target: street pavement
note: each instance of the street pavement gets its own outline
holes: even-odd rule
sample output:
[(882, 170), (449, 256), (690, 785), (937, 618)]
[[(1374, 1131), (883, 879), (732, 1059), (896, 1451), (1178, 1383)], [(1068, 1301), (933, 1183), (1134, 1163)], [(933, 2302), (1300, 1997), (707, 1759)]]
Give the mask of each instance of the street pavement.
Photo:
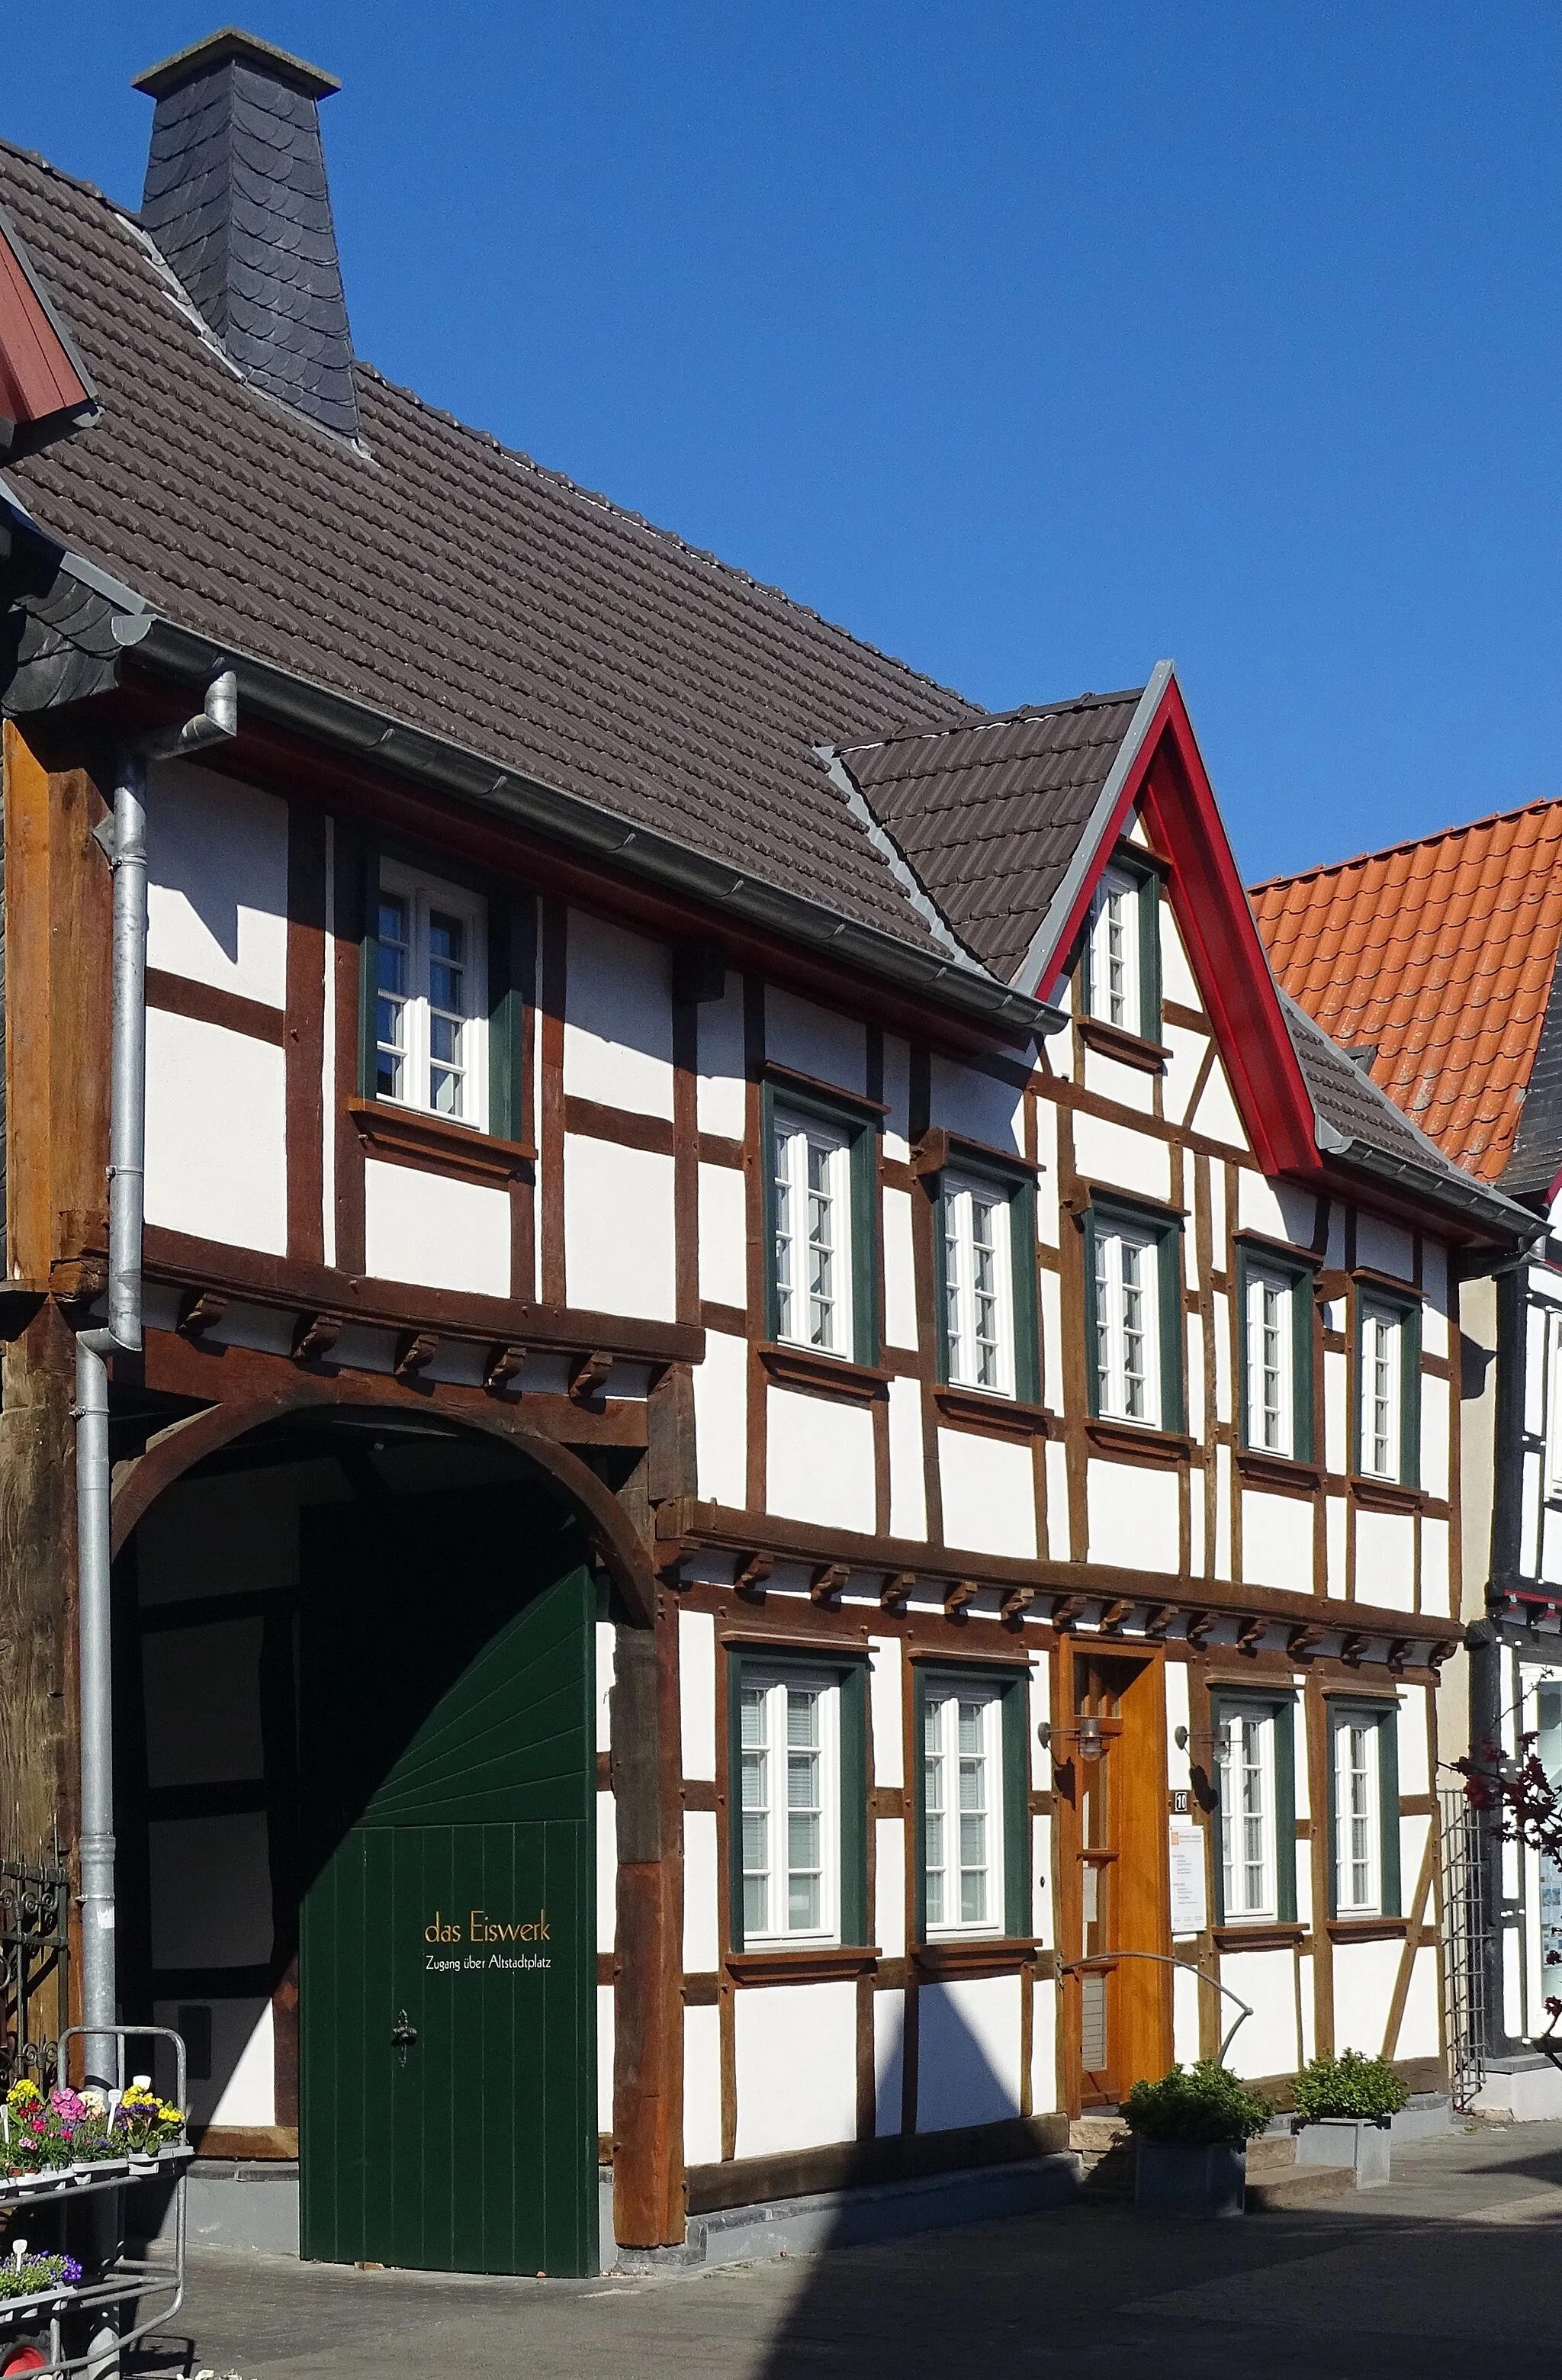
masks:
[(190, 2257), (191, 2284), (170, 2344), (188, 2343), (177, 2369), (263, 2380), (394, 2380), (439, 2374), (468, 2380), (900, 2380), (900, 2375), (1154, 2374), (1156, 2380), (1559, 2380), (1562, 2340), (1562, 2124), (1475, 2129), (1396, 2151), (1392, 2183), (1318, 2207), (1200, 2225), (1138, 2217), (1128, 2205), (1080, 2205), (863, 2249), (648, 2279), (495, 2281), (345, 2269), (205, 2250)]

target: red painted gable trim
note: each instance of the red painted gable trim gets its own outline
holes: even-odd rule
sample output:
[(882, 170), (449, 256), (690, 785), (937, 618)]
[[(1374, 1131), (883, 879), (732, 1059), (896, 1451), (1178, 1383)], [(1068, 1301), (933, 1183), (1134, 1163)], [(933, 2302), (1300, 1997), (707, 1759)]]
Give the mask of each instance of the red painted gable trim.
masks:
[(4, 221), (0, 221), (0, 414), (14, 429), (11, 452), (27, 451), (68, 429), (93, 403), (93, 395), (58, 328), (17, 240)]
[(1058, 945), (1061, 965), (1083, 928), (1096, 884), (1136, 806), (1156, 849), (1170, 864), (1168, 895), (1255, 1155), (1266, 1173), (1316, 1173), (1321, 1166), (1311, 1106), (1268, 964), (1176, 678), (1168, 684), (1101, 839), (1097, 857)]

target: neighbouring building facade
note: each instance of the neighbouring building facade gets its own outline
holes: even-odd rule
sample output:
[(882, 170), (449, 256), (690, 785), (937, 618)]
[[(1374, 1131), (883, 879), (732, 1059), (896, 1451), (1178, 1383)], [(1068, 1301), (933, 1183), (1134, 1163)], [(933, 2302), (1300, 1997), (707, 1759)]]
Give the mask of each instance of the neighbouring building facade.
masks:
[(1513, 1261), (1529, 1217), (1441, 1153), (1273, 981), (1169, 663), (1140, 688), (992, 715), (386, 382), (352, 356), (322, 173), (315, 69), (226, 33), (142, 79), (157, 107), (142, 215), (0, 146), (2, 226), (55, 382), (18, 406), (4, 485), (6, 1264), (0, 1503), (6, 1514), (4, 1788), (36, 1829), (74, 1804), (71, 1350), (105, 1285), (110, 873), (94, 833), (125, 756), (235, 673), (237, 734), (149, 768), (144, 1347), (112, 1361), (119, 1986), (127, 2014), (175, 2021), (189, 2043), (205, 2153), (297, 2165), (304, 2252), (467, 2270), (581, 2271), (622, 2247), (676, 2245), (688, 2214), (1061, 2150), (1072, 2119), (1235, 2031), (1230, 2063), (1279, 2082), (1319, 2045), (1384, 2051), (1424, 2087), (1441, 2077), (1436, 1689), (1463, 1602), (1457, 1284)]
[[(1458, 1302), (1462, 1350), (1465, 1645), (1444, 1687), (1447, 1751), (1512, 1757), (1527, 1734), (1554, 1782), (1562, 1784), (1562, 802), (1544, 801), (1255, 889), (1254, 909), (1279, 980), (1452, 1160), (1533, 1211), (1535, 1241), (1511, 1263), (1462, 1282)], [(1532, 2043), (1551, 2028), (1544, 2001), (1562, 1995), (1562, 1875), (1538, 1854), (1500, 1840), (1493, 1820), (1465, 1820), (1455, 1805), (1451, 1822), (1469, 1825), (1478, 1849), (1481, 1891), (1464, 1917), (1471, 1940), (1449, 1946), (1472, 1973), (1464, 2015), (1475, 2104), (1525, 2117), (1562, 2114), (1562, 2074)]]

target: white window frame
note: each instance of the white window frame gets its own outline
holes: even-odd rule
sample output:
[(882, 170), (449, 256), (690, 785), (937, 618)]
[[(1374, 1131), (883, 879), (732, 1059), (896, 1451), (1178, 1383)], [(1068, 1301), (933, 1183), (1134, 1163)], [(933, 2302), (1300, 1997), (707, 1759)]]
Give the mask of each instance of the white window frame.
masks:
[[(768, 1160), (774, 1171), (776, 1227), (770, 1259), (774, 1269), (778, 1339), (849, 1361), (855, 1356), (855, 1312), (854, 1275), (853, 1146), (849, 1133), (811, 1116), (778, 1106), (773, 1111), (771, 1145)], [(817, 1316), (812, 1285), (812, 1203), (809, 1184), (809, 1157), (823, 1158), (824, 1190), (832, 1209), (828, 1335), (815, 1336)]]
[[(929, 1940), (1004, 1935), (1006, 1883), (1002, 1688), (969, 1680), (928, 1681), (922, 1703), (923, 1739), (917, 1749), (923, 1778), (923, 1837), (917, 1852), (923, 1865), (925, 1931)], [(980, 1871), (986, 1881), (986, 1912), (971, 1919), (960, 1913), (964, 1876), (978, 1870), (966, 1867), (963, 1819), (977, 1814), (962, 1810), (963, 1760), (981, 1760), (985, 1861)], [(940, 1915), (934, 1916), (930, 1852), (938, 1825), (938, 1871), (944, 1885)], [(963, 1750), (961, 1731), (962, 1710), (978, 1712), (979, 1746)], [(933, 1791), (936, 1763), (938, 1790)]]
[(1546, 1492), (1549, 1500), (1562, 1500), (1562, 1310), (1550, 1306), (1546, 1310)]
[[(951, 1383), (1011, 1398), (1016, 1395), (1016, 1342), (1012, 1266), (1011, 1191), (989, 1179), (956, 1174), (945, 1176), (942, 1191), (945, 1281), (944, 1331), (948, 1378)], [(982, 1321), (988, 1321), (993, 1332), (989, 1378), (983, 1378), (983, 1351), (976, 1333)], [(990, 1216), (990, 1246), (980, 1250), (975, 1236), (978, 1206)], [(978, 1257), (987, 1256), (991, 1294), (978, 1292)]]
[[(1296, 1366), (1294, 1302), (1298, 1285), (1294, 1277), (1277, 1269), (1251, 1263), (1246, 1269), (1246, 1318), (1247, 1445), (1254, 1451), (1289, 1458), (1294, 1455), (1296, 1441)], [(1266, 1394), (1271, 1378), (1278, 1382), (1279, 1402), (1272, 1408)], [(1277, 1316), (1272, 1326), (1265, 1306), (1269, 1297), (1277, 1299)], [(1269, 1363), (1269, 1338), (1276, 1340), (1274, 1366)]]
[[(1277, 1713), (1274, 1705), (1223, 1703), (1219, 1713), (1227, 1732), (1225, 1748), (1217, 1755), (1224, 1921), (1232, 1924), (1278, 1920), (1277, 1721), (1290, 1723), (1290, 1712)], [(1253, 1868), (1258, 1870), (1258, 1893), (1253, 1895)], [(1257, 1779), (1255, 1796), (1249, 1781)]]
[(1110, 865), (1100, 879), (1092, 901), (1089, 922), (1088, 1014), (1138, 1037), (1144, 1030), (1140, 905), (1145, 889), (1140, 878), (1126, 868)]
[[(1333, 1846), (1336, 1913), (1341, 1917), (1379, 1915), (1383, 1910), (1382, 1747), (1378, 1732), (1384, 1722), (1379, 1714), (1340, 1712), (1334, 1722), (1335, 1840)], [(1364, 1747), (1364, 1767), (1358, 1770), (1352, 1753), (1358, 1737)], [(1363, 1779), (1362, 1807), (1357, 1808), (1353, 1787), (1358, 1777)], [(1364, 1858), (1357, 1859), (1358, 1827), (1364, 1831)], [(1365, 1891), (1357, 1895), (1357, 1870), (1365, 1870)]]
[[(1383, 1300), (1362, 1297), (1358, 1331), (1360, 1378), (1358, 1384), (1358, 1463), (1361, 1475), (1397, 1482), (1401, 1476), (1403, 1429), (1403, 1372), (1406, 1333), (1404, 1313)], [(1386, 1353), (1386, 1381), (1379, 1378), (1379, 1332)], [(1379, 1460), (1378, 1446), (1385, 1448), (1385, 1459)], [(1378, 1429), (1380, 1412), (1384, 1419), (1383, 1430)]]
[[(1088, 1354), (1096, 1367), (1098, 1416), (1158, 1428), (1162, 1412), (1162, 1353), (1160, 1343), (1160, 1265), (1164, 1258), (1161, 1236), (1156, 1232), (1097, 1215), (1094, 1225), (1096, 1345)], [(1124, 1253), (1130, 1249), (1138, 1253), (1138, 1333), (1130, 1332), (1131, 1295), (1125, 1278)], [(1130, 1372), (1132, 1336), (1139, 1339), (1139, 1371)], [(1132, 1411), (1134, 1378), (1142, 1383), (1143, 1410)]]
[[(745, 1949), (836, 1943), (840, 1938), (842, 1808), (841, 1789), (841, 1682), (839, 1676), (785, 1665), (764, 1670), (745, 1661), (738, 1691), (737, 1808), (733, 1818), (739, 1829), (738, 1889), (742, 1896), (742, 1939)], [(765, 1715), (766, 1924), (750, 1925), (748, 1879), (761, 1871), (749, 1867), (746, 1815), (749, 1806), (745, 1754), (755, 1749), (743, 1743), (745, 1705), (751, 1693), (762, 1696)], [(793, 1751), (817, 1754), (818, 1868), (791, 1867), (790, 1803), (777, 1789), (779, 1752), (783, 1790), (789, 1790)], [(789, 1692), (813, 1694), (818, 1717), (817, 1745), (792, 1747), (788, 1740)], [(794, 1925), (791, 1923), (791, 1880), (795, 1872), (819, 1875), (819, 1905), (817, 1924)]]
[[(381, 1100), (478, 1131), (489, 1129), (489, 1037), (487, 976), (488, 905), (480, 895), (390, 861), (382, 861), (375, 895), (375, 932), (378, 950), (392, 946), (380, 931), (381, 901), (386, 895), (404, 904), (408, 927), (406, 988), (399, 1002), (405, 1028), (402, 1051), (404, 1088), (398, 1093), (380, 1088), (380, 1058), (385, 1043), (381, 1031), (383, 965), (371, 994), (375, 1002), (375, 1096)], [(456, 1111), (436, 1106), (432, 1094), (431, 918), (442, 912), (459, 920), (466, 934), (462, 1001), (460, 1016), (462, 1106)]]

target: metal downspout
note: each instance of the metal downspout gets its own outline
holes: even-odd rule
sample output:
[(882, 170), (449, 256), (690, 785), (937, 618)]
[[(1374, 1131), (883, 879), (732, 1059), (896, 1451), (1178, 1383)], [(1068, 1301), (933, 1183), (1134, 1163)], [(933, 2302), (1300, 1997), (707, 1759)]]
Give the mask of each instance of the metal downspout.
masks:
[(80, 1798), (81, 1991), (87, 2080), (113, 2088), (119, 2082), (115, 2048), (116, 1993), (110, 1565), (111, 1560), (107, 1357), (116, 1351), (139, 1353), (142, 1342), (141, 1284), (144, 1186), (147, 871), (145, 776), (149, 759), (188, 754), (236, 733), (236, 681), (229, 670), (210, 683), (203, 711), (178, 727), (140, 739), (122, 752), (116, 771), (112, 836), (102, 834), (113, 869), (111, 1106), (109, 1186), (109, 1257), (106, 1324), (77, 1334), (76, 1380)]

